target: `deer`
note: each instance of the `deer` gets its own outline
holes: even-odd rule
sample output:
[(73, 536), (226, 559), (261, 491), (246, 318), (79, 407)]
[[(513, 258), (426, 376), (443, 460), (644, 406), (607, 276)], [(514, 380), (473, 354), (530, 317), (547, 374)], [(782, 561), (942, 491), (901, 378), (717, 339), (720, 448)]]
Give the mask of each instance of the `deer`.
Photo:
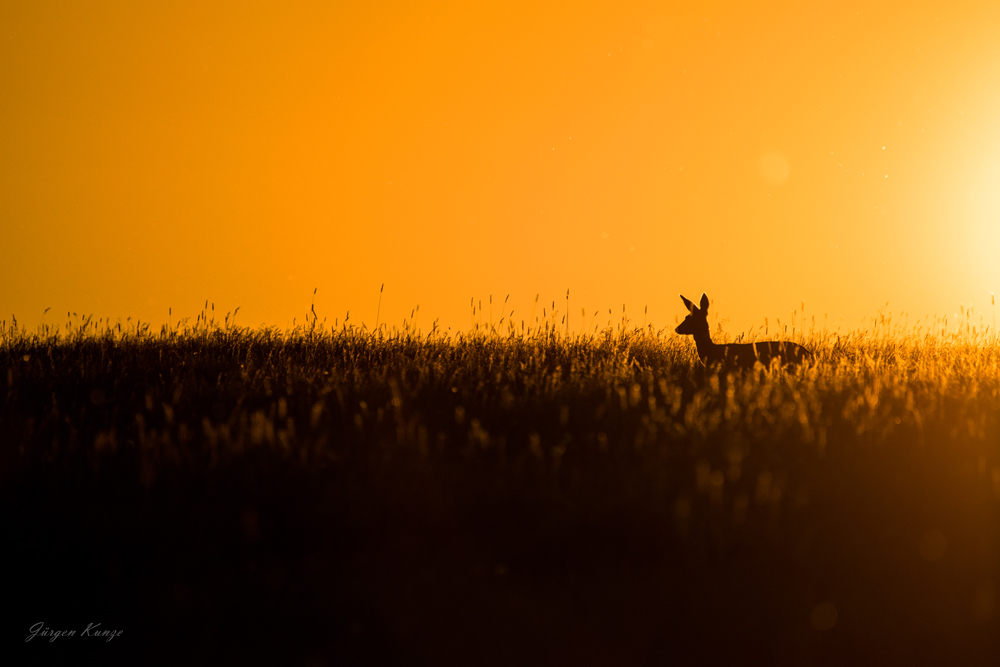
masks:
[(702, 294), (699, 308), (681, 294), (681, 298), (690, 313), (675, 329), (677, 334), (693, 336), (700, 360), (705, 366), (728, 370), (737, 369), (753, 369), (758, 362), (768, 369), (775, 360), (782, 366), (796, 366), (805, 361), (813, 359), (813, 353), (804, 347), (795, 343), (780, 341), (734, 344), (717, 344), (712, 342), (707, 318), (709, 303), (708, 295)]

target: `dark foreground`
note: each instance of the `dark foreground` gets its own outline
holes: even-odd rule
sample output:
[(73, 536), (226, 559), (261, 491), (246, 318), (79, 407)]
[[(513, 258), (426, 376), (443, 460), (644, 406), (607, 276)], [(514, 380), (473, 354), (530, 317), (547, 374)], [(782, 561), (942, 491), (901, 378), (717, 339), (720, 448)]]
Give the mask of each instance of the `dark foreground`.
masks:
[[(281, 337), (264, 331), (195, 332), (165, 337), (82, 336), (60, 341), (9, 333), (0, 347), (0, 515), (4, 553), (5, 646), (24, 655), (10, 665), (96, 659), (106, 664), (707, 665), (1000, 665), (1000, 400), (996, 350), (970, 344), (856, 339), (806, 341), (821, 360), (813, 369), (720, 379), (705, 374), (681, 340), (638, 334), (571, 342), (561, 339), (377, 340), (362, 334)], [(79, 635), (89, 622), (122, 634), (109, 640)], [(76, 636), (25, 638), (34, 624)]]

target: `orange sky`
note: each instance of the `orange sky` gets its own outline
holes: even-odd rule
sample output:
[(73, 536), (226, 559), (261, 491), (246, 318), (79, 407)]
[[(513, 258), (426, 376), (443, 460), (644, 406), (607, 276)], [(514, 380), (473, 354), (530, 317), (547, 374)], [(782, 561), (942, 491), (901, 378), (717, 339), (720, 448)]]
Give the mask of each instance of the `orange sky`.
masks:
[(571, 290), (571, 327), (581, 326), (580, 309), (620, 312), (624, 302), (632, 319), (670, 327), (683, 310), (678, 293), (694, 298), (707, 291), (732, 334), (807, 304), (805, 313), (853, 328), (887, 302), (896, 314), (948, 314), (971, 302), (989, 319), (991, 293), (1000, 283), (1000, 3), (756, 2), (486, 2), (76, 3), (31, 1), (0, 5), (0, 316), (29, 324), (62, 322), (66, 311), (158, 322), (196, 314), (208, 298), (221, 313), (239, 306), (243, 325), (301, 323), (313, 294), (321, 317), (373, 324), (383, 282), (381, 321), (399, 325), (420, 304), (419, 326), (468, 327), (470, 299), (508, 303), (516, 321), (529, 316), (535, 294), (563, 309), (566, 288)]

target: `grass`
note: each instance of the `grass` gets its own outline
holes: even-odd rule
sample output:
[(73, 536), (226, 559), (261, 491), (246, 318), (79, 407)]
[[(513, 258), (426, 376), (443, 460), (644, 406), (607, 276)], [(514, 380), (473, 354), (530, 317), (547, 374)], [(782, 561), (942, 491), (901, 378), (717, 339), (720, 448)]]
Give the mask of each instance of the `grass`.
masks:
[(97, 621), (124, 633), (111, 642), (85, 645), (76, 638), (21, 643), (30, 660), (95, 653), (104, 662), (302, 664), (553, 664), (993, 664), (1000, 657), (998, 579), (1000, 549), (1000, 345), (969, 321), (955, 334), (936, 322), (904, 330), (883, 315), (865, 332), (781, 331), (816, 352), (817, 363), (793, 372), (776, 370), (719, 377), (700, 367), (691, 340), (623, 322), (585, 335), (570, 333), (547, 309), (532, 328), (486, 322), (460, 334), (320, 325), (315, 319), (291, 332), (242, 328), (204, 316), (157, 332), (139, 323), (122, 327), (86, 320), (33, 332), (5, 325), (0, 330), (0, 513), (12, 573), (6, 597), (18, 620), (8, 631), (20, 643), (34, 622), (62, 630)]

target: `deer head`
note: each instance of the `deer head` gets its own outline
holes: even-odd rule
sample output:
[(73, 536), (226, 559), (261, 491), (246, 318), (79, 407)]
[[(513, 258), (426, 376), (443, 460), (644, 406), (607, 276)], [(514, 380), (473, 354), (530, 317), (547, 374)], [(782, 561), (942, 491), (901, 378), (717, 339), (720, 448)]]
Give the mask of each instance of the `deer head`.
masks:
[(684, 320), (675, 330), (676, 333), (683, 335), (695, 335), (703, 332), (708, 334), (709, 328), (707, 321), (707, 314), (709, 305), (709, 301), (707, 295), (703, 294), (700, 301), (700, 308), (682, 295), (680, 297), (689, 311), (689, 315)]

